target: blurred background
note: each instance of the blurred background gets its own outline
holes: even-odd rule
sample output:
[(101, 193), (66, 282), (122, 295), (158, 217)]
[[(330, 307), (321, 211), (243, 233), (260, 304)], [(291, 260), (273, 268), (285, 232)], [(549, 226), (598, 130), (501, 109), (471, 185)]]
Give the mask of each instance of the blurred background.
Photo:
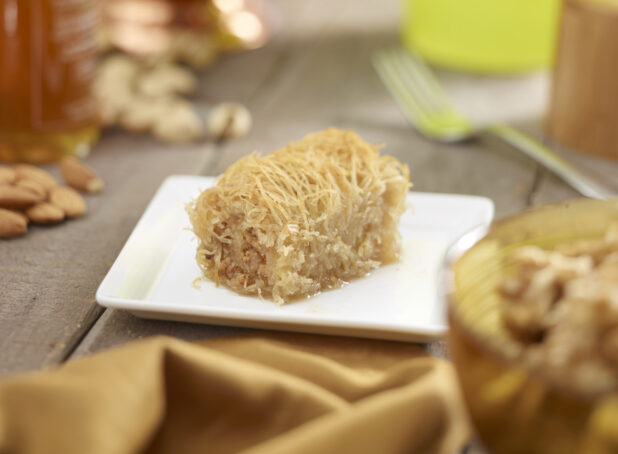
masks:
[[(319, 5), (314, 13), (297, 13), (313, 9), (307, 5), (258, 0), (1, 0), (2, 32), (0, 43), (0, 63), (4, 69), (0, 82), (0, 159), (45, 162), (66, 154), (86, 155), (102, 129), (119, 128), (130, 132), (154, 135), (163, 142), (180, 143), (244, 136), (251, 127), (251, 114), (239, 105), (227, 105), (215, 116), (212, 109), (222, 100), (215, 86), (198, 81), (223, 59), (230, 65), (237, 54), (253, 53), (244, 61), (257, 60), (290, 45), (289, 40), (318, 42), (331, 48), (332, 62), (310, 68), (318, 80), (360, 52), (370, 52), (382, 46), (402, 45), (436, 67), (446, 69), (438, 74), (459, 107), (476, 123), (503, 121), (546, 121), (546, 129), (555, 140), (573, 149), (609, 157), (615, 136), (596, 123), (594, 133), (573, 136), (573, 124), (580, 124), (591, 115), (609, 124), (617, 120), (615, 109), (610, 112), (590, 85), (615, 76), (615, 32), (608, 31), (616, 19), (616, 2), (609, 0), (505, 0), (407, 0), (371, 6), (355, 5), (341, 15)], [(302, 14), (310, 14), (320, 33), (303, 34)], [(550, 70), (555, 67), (560, 48), (559, 75), (554, 77), (554, 96), (550, 96)], [(579, 118), (567, 112), (571, 102), (587, 111)], [(356, 25), (345, 35), (334, 19)], [(242, 68), (257, 78), (263, 63)], [(353, 54), (336, 55), (347, 39)], [(351, 80), (347, 92), (362, 99), (362, 95), (353, 91), (359, 81)], [(572, 74), (585, 63), (593, 75)], [(363, 28), (354, 21), (370, 10)], [(310, 42), (305, 42), (293, 52), (301, 55)], [(268, 51), (254, 52), (272, 40)], [(605, 99), (616, 95), (604, 86)], [(353, 77), (358, 80), (369, 68), (365, 67)], [(242, 92), (244, 83), (239, 80), (236, 89)], [(228, 100), (237, 102), (243, 97), (235, 95)], [(475, 74), (468, 80), (460, 74)]]

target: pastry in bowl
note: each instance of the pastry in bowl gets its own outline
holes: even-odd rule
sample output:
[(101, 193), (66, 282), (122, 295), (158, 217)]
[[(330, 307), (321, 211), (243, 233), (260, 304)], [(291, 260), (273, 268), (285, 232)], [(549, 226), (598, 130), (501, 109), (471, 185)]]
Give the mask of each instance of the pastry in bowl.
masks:
[(478, 231), (469, 234), (454, 245), (447, 259), (446, 280), (449, 309), (449, 344), (471, 419), (483, 444), (493, 453), (558, 453), (563, 454), (618, 453), (618, 368), (615, 338), (618, 325), (616, 226), (618, 219), (618, 201), (578, 200), (532, 210), (498, 222), (487, 232)]
[(514, 252), (513, 258), (515, 273), (504, 280), (500, 287), (500, 293), (503, 298), (500, 309), (502, 322), (506, 327), (510, 336), (519, 348), (519, 359), (530, 368), (550, 376), (552, 380), (573, 388), (585, 390), (590, 393), (601, 394), (618, 388), (618, 223), (610, 225), (601, 238), (580, 240), (558, 245), (552, 251), (536, 246), (526, 246)]

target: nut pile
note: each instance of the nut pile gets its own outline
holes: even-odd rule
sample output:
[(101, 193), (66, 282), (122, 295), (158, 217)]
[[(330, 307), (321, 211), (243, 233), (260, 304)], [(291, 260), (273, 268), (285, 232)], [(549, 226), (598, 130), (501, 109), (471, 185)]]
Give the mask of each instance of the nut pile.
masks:
[(0, 238), (8, 238), (27, 233), (29, 222), (46, 225), (59, 223), (65, 219), (75, 218), (84, 215), (88, 209), (85, 201), (78, 191), (92, 193), (102, 191), (104, 184), (92, 169), (74, 157), (63, 158), (60, 164), (60, 172), (67, 186), (60, 186), (57, 180), (48, 172), (38, 167), (28, 164), (0, 165)]
[(618, 388), (618, 223), (608, 227), (604, 238), (599, 240), (584, 240), (559, 246), (553, 252), (531, 246), (522, 248), (515, 253), (516, 274), (502, 283), (500, 290), (503, 297), (501, 312), (503, 322), (511, 335), (522, 347), (522, 359), (530, 366), (558, 380), (588, 392), (603, 392)]
[(201, 107), (186, 98), (194, 94), (197, 88), (197, 80), (195, 74), (184, 66), (168, 61), (151, 62), (119, 54), (112, 54), (103, 58), (98, 68), (94, 86), (94, 92), (99, 104), (101, 117), (105, 126), (119, 126), (132, 132), (143, 133), (150, 133), (160, 140), (173, 143), (191, 142), (208, 138), (216, 140), (227, 138), (237, 138), (246, 135), (251, 127), (251, 117), (247, 109), (242, 105), (230, 103), (222, 103), (213, 108)]

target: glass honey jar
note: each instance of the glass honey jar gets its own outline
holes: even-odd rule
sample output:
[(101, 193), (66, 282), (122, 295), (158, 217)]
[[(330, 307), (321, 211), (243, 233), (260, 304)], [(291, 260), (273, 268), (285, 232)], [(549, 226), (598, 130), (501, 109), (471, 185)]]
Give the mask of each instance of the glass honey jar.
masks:
[(96, 54), (95, 31), (98, 19), (96, 0), (0, 0), (0, 161), (13, 162), (19, 161), (38, 163), (55, 161), (66, 155), (86, 156), (98, 136), (97, 107), (91, 89), (96, 67)]

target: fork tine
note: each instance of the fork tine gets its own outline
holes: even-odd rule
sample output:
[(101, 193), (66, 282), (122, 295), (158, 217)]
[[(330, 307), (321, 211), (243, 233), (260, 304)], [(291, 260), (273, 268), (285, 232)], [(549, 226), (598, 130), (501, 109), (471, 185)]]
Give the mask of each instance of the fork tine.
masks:
[(428, 117), (425, 111), (419, 104), (417, 100), (412, 94), (411, 90), (407, 87), (405, 82), (401, 75), (400, 71), (394, 66), (390, 53), (379, 53), (374, 56), (373, 64), (380, 78), (407, 116), (411, 119), (413, 123), (420, 123), (428, 121)]
[(402, 66), (411, 77), (415, 79), (416, 83), (422, 87), (424, 92), (430, 100), (437, 108), (442, 109), (455, 110), (454, 106), (433, 73), (423, 61), (415, 54), (404, 49), (400, 49), (395, 51)]
[(402, 83), (415, 99), (421, 109), (429, 115), (430, 115), (442, 107), (432, 101), (431, 97), (427, 92), (426, 87), (420, 82), (418, 77), (414, 74), (414, 68), (411, 68), (409, 63), (405, 59), (398, 51), (392, 50), (386, 55), (394, 70), (398, 75)]
[(403, 49), (395, 50), (393, 54), (410, 85), (414, 85), (418, 88), (414, 91), (424, 98), (425, 102), (433, 109), (442, 111), (447, 110), (455, 110), (455, 108), (429, 68), (420, 59), (416, 58), (409, 52)]
[(455, 141), (463, 139), (473, 133), (474, 129), (468, 120), (448, 101), (448, 97), (431, 74), (430, 70), (407, 54), (397, 50), (379, 51), (373, 58), (373, 64), (380, 78), (407, 117), (416, 129), (423, 134), (434, 139), (444, 141)]
[(424, 123), (420, 126), (437, 126), (436, 122), (442, 114), (448, 113), (452, 114), (456, 109), (449, 103), (446, 96), (439, 88), (439, 84), (432, 77), (427, 69), (424, 75), (405, 52), (394, 49), (378, 53), (374, 58), (374, 65), (380, 77), (400, 106), (416, 123)]

